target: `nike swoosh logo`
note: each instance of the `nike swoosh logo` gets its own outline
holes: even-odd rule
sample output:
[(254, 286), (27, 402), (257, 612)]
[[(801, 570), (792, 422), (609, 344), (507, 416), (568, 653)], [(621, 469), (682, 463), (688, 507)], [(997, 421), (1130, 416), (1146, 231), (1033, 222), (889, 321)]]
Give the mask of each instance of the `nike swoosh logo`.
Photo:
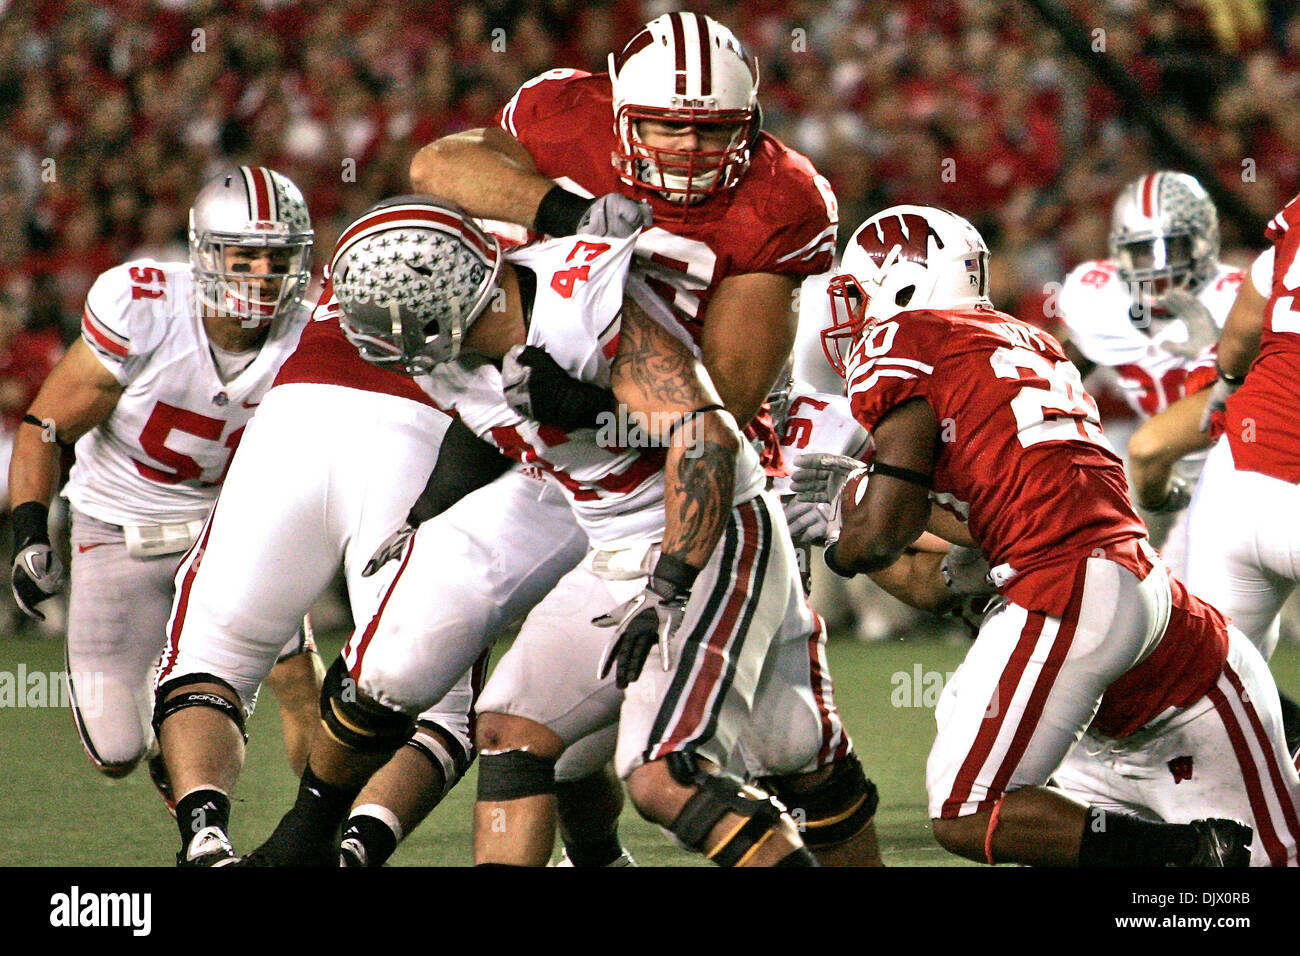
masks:
[(254, 403), (250, 404), (245, 401), (240, 401), (243, 408), (250, 409), (257, 407), (261, 403)]
[(78, 545), (78, 550), (81, 554), (94, 548), (98, 547), (108, 542), (100, 542), (98, 543), (86, 544)]

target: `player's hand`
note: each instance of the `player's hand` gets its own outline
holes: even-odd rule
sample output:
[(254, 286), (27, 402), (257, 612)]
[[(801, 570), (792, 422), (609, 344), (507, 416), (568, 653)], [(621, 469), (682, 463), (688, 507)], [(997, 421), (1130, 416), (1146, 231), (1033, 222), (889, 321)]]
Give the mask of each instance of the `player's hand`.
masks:
[(1169, 292), (1162, 297), (1161, 304), (1170, 318), (1182, 319), (1187, 329), (1188, 337), (1186, 343), (1162, 342), (1161, 346), (1165, 351), (1187, 358), (1195, 358), (1218, 339), (1219, 332), (1209, 308), (1193, 293), (1182, 289)]
[(946, 588), (954, 594), (961, 596), (986, 596), (994, 594), (996, 590), (989, 579), (990, 566), (977, 549), (957, 545), (953, 545), (944, 557), (940, 567), (940, 572)]
[(651, 225), (653, 220), (652, 208), (648, 202), (635, 200), (616, 192), (610, 192), (592, 201), (577, 223), (574, 234), (600, 235), (618, 238), (626, 238)]
[(510, 407), (522, 416), (540, 423), (568, 430), (599, 427), (600, 412), (610, 410), (613, 403), (612, 392), (573, 378), (541, 347), (515, 345), (503, 358), (501, 376), (504, 396)]
[(21, 548), (15, 553), (11, 577), (12, 590), (18, 607), (27, 615), (39, 621), (45, 621), (45, 616), (37, 606), (60, 591), (64, 585), (65, 575), (62, 561), (48, 542), (35, 542)]
[(1153, 514), (1173, 514), (1185, 509), (1190, 504), (1191, 494), (1187, 484), (1182, 478), (1174, 477), (1169, 481), (1167, 494), (1163, 502), (1156, 507), (1143, 509)]
[(652, 648), (658, 643), (663, 671), (672, 670), (671, 642), (683, 619), (685, 607), (690, 597), (689, 583), (698, 572), (684, 563), (662, 555), (645, 590), (634, 598), (592, 621), (598, 627), (617, 627), (615, 638), (606, 649), (599, 666), (598, 677), (603, 680), (616, 663), (616, 687), (624, 690), (638, 679)]
[(846, 456), (823, 453), (800, 455), (795, 460), (795, 469), (791, 477), (791, 486), (797, 500), (824, 506), (823, 511), (827, 522), (823, 542), (828, 545), (838, 540), (841, 521), (840, 499), (844, 488), (850, 478), (861, 473), (861, 481), (866, 482), (866, 466), (859, 460)]
[(996, 596), (982, 595), (968, 595), (960, 598), (954, 606), (946, 612), (960, 622), (966, 629), (971, 640), (976, 638), (983, 623), (995, 606), (1004, 599)]
[(1225, 377), (1224, 373), (1216, 368), (1218, 373), (1205, 408), (1202, 413), (1198, 426), (1202, 434), (1210, 431), (1214, 414), (1226, 411), (1226, 401), (1243, 383), (1244, 377), (1236, 378)]
[(405, 551), (410, 538), (414, 535), (417, 529), (409, 521), (383, 541), (362, 570), (362, 577), (368, 577), (374, 574), (390, 561), (400, 557)]
[(825, 545), (828, 535), (832, 504), (800, 500), (798, 497), (790, 496), (783, 501), (783, 508), (792, 540), (798, 545)]

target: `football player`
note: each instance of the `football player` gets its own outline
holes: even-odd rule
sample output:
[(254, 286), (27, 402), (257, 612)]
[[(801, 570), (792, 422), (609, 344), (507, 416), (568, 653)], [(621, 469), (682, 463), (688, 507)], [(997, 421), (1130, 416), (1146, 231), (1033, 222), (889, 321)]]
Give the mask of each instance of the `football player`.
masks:
[[(476, 855), (480, 862), (545, 864), (553, 837), (553, 765), (566, 744), (619, 721), (619, 771), (641, 813), (671, 829), (683, 843), (727, 865), (816, 865), (779, 803), (716, 769), (726, 765), (760, 693), (764, 660), (787, 633), (812, 633), (783, 519), (762, 492), (764, 477), (753, 448), (742, 441), (684, 335), (639, 279), (622, 282), (635, 240), (558, 239), (510, 251), (500, 279), (502, 308), (481, 314), (465, 329), (437, 320), (439, 292), (430, 296), (384, 267), (384, 250), (392, 245), (382, 204), (356, 226), (357, 239), (336, 249), (331, 271), (346, 330), (368, 359), (413, 368), (433, 362), (453, 377), (468, 366), (450, 361), (460, 351), (497, 359), (528, 346), (543, 349), (568, 375), (615, 392), (631, 420), (646, 421), (641, 439), (612, 441), (589, 429), (566, 431), (523, 418), (506, 404), (495, 367), (480, 364), (457, 389), (456, 410), (466, 424), (561, 486), (594, 548), (533, 611), (489, 682), (479, 707), (480, 775)], [(407, 580), (429, 581), (422, 559), (432, 522), (414, 534), (374, 621), (343, 650), (360, 702), (390, 708), (429, 686), (429, 641), (397, 641), (384, 619), (410, 620)], [(780, 770), (787, 743), (755, 733), (744, 742), (765, 765)], [(817, 707), (806, 707), (813, 752), (820, 741)], [(499, 809), (511, 820), (500, 839), (488, 836)], [(427, 203), (431, 225), (449, 214), (445, 206)], [(639, 303), (662, 311), (659, 322), (648, 318)], [(791, 739), (800, 714), (787, 710)], [(425, 243), (442, 244), (432, 225)], [(489, 292), (498, 279), (483, 276)]]
[[(707, 16), (675, 12), (652, 20), (611, 58), (608, 74), (555, 69), (526, 83), (498, 115), (498, 126), (449, 136), (428, 145), (414, 159), (411, 172), (415, 189), (452, 199), (473, 214), (520, 224), (547, 235), (570, 235), (576, 217), (598, 197), (625, 196), (650, 205), (654, 224), (640, 233), (635, 252), (651, 286), (702, 349), (703, 361), (728, 410), (766, 445), (764, 461), (773, 475), (781, 472), (776, 442), (762, 404), (789, 358), (796, 325), (790, 305), (800, 279), (830, 267), (838, 219), (833, 192), (806, 159), (763, 131), (757, 102), (758, 68), (728, 29)], [(528, 354), (535, 413), (544, 419), (547, 407), (584, 407), (552, 396), (569, 394), (539, 355)], [(836, 768), (822, 768), (826, 801), (851, 805), (866, 795), (866, 780), (850, 754), (836, 779), (854, 783), (829, 785)], [(613, 844), (603, 840), (588, 858), (613, 860)]]
[[(98, 769), (112, 778), (128, 774), (147, 753), (151, 775), (172, 807), (166, 772), (150, 726), (153, 670), (163, 647), (176, 567), (207, 517), (249, 420), (302, 331), (308, 314), (301, 301), (310, 277), (314, 232), (298, 186), (280, 173), (261, 167), (238, 167), (221, 173), (200, 190), (189, 213), (190, 262), (131, 261), (98, 277), (87, 297), (79, 338), (46, 380), (19, 429), (10, 470), (15, 538), (12, 585), (19, 607), (41, 619), (40, 604), (60, 589), (65, 575), (47, 534), (47, 509), (58, 487), (61, 448), (75, 444), (76, 458), (65, 492), (72, 509), (72, 580), (67, 639), (67, 666), (75, 724), (87, 754)], [(281, 701), (290, 760), (301, 770), (315, 724), (313, 701), (320, 683), (318, 659), (300, 614), (277, 645), (280, 660), (269, 681)]]
[[(1158, 170), (1126, 185), (1113, 206), (1109, 259), (1082, 263), (1067, 276), (1059, 296), (1060, 316), (1069, 337), (1062, 344), (1084, 379), (1098, 366), (1113, 368), (1129, 405), (1140, 420), (1145, 420), (1213, 381), (1214, 347), (1244, 273), (1219, 261), (1219, 230), (1215, 206), (1198, 181), (1185, 173)], [(1135, 503), (1158, 518), (1153, 523), (1166, 533), (1158, 541), (1163, 559), (1176, 576), (1186, 577), (1186, 509), (1206, 455), (1194, 450), (1177, 462), (1167, 483), (1141, 487)]]
[(829, 568), (844, 575), (887, 569), (928, 525), (948, 540), (981, 550), (1003, 602), (985, 618), (970, 652), (945, 689), (936, 712), (938, 731), (927, 766), (927, 787), (935, 837), (948, 850), (973, 860), (1050, 865), (1243, 865), (1250, 860), (1251, 827), (1226, 818), (1161, 823), (1089, 806), (1044, 787), (1086, 731), (1110, 740), (1129, 738), (1168, 712), (1205, 700), (1215, 711), (1219, 744), (1232, 752), (1244, 786), (1240, 807), (1253, 812), (1262, 850), (1272, 863), (1294, 862), (1300, 780), (1286, 754), (1272, 686), (1246, 641), (1231, 642), (1223, 616), (1195, 597), (1163, 567), (1129, 501), (1122, 466), (1101, 435), (1095, 404), (1082, 387), (1078, 373), (1052, 336), (993, 309), (987, 295), (987, 248), (977, 231), (960, 217), (932, 207), (898, 206), (870, 218), (854, 234), (830, 288), (835, 320), (825, 334), (828, 356), (844, 373), (855, 417), (872, 433), (876, 452), (870, 465), (846, 483), (840, 496), (842, 532), (825, 554)]

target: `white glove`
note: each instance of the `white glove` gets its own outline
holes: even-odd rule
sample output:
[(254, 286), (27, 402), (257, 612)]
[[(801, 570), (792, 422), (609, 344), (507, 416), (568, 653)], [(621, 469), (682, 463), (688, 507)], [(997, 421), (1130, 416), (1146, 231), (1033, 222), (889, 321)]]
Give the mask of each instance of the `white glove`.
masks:
[(783, 508), (792, 539), (796, 544), (807, 545), (824, 545), (827, 537), (832, 504), (804, 501), (790, 495), (783, 500)]
[(48, 543), (34, 542), (18, 550), (14, 557), (11, 575), (11, 585), (17, 605), (23, 613), (39, 621), (45, 621), (45, 615), (37, 609), (38, 605), (61, 590), (65, 580), (64, 568), (61, 559)]
[(1188, 358), (1196, 358), (1218, 339), (1219, 332), (1209, 309), (1196, 295), (1186, 290), (1174, 290), (1161, 297), (1161, 304), (1171, 318), (1182, 319), (1188, 331), (1188, 340), (1184, 343), (1162, 342), (1161, 346), (1165, 351)]
[(401, 556), (405, 551), (408, 542), (415, 533), (417, 529), (409, 523), (405, 524), (382, 542), (365, 566), (362, 572), (362, 577), (370, 577), (390, 561)]
[(616, 192), (612, 192), (596, 198), (577, 222), (576, 234), (599, 235), (621, 238), (626, 238), (651, 225), (653, 220), (652, 208), (648, 202), (635, 200)]
[(1204, 433), (1208, 433), (1210, 429), (1213, 415), (1217, 412), (1222, 412), (1226, 410), (1226, 400), (1243, 384), (1244, 378), (1236, 381), (1228, 381), (1220, 371), (1211, 390), (1209, 399), (1198, 424), (1199, 430)]
[(841, 522), (840, 498), (845, 485), (851, 477), (860, 472), (866, 473), (867, 467), (859, 460), (846, 456), (823, 453), (815, 453), (800, 456), (794, 460), (795, 469), (791, 477), (791, 487), (798, 501), (825, 506), (822, 512), (827, 523), (822, 542), (828, 544), (838, 539)]
[(991, 595), (997, 592), (989, 579), (990, 566), (978, 550), (954, 544), (946, 554), (940, 566), (940, 572), (947, 589), (956, 595), (965, 596)]

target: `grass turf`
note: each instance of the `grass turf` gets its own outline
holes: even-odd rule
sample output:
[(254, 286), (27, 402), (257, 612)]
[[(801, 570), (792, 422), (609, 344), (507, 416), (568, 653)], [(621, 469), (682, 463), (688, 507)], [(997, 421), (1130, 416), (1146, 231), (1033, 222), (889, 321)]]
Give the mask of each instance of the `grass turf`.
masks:
[[(44, 706), (20, 706), (0, 682), (0, 834), (0, 866), (170, 866), (178, 843), (175, 825), (163, 809), (143, 767), (122, 780), (109, 780), (95, 772), (80, 747), (69, 711), (47, 697)], [(830, 650), (837, 700), (869, 774), (880, 788), (881, 802), (877, 823), (883, 853), (891, 865), (962, 865), (933, 843), (925, 810), (924, 763), (933, 734), (933, 703), (944, 675), (958, 667), (967, 645), (935, 639), (865, 645), (833, 639)], [(268, 692), (251, 722), (248, 756), (232, 813), (232, 836), (239, 851), (249, 850), (268, 834), (292, 801), (297, 786), (285, 762), (275, 701)], [(474, 771), (402, 846), (392, 861), (394, 866), (459, 866), (471, 863), (470, 828)], [(58, 673), (63, 669), (62, 642), (23, 632), (0, 639), (0, 678), (13, 690), (21, 669), (26, 675)], [(641, 865), (706, 865), (670, 844), (657, 830), (626, 809), (621, 830), (625, 842)], [(1281, 689), (1300, 697), (1300, 645), (1283, 644), (1271, 663)], [(339, 639), (321, 641), (327, 662), (337, 651)], [(29, 690), (17, 689), (24, 705), (37, 703)]]

